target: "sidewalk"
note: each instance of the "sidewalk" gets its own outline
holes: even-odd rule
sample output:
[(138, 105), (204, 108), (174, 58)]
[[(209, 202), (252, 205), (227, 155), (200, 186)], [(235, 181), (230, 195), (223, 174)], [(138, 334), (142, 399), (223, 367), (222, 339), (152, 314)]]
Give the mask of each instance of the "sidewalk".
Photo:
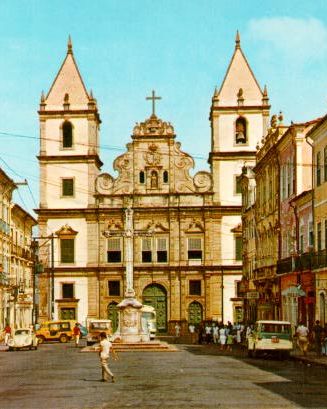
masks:
[(318, 365), (327, 366), (327, 356), (318, 356), (316, 352), (310, 351), (308, 352), (306, 356), (302, 355), (299, 350), (295, 350), (291, 355), (293, 359), (295, 359), (301, 361), (305, 363)]

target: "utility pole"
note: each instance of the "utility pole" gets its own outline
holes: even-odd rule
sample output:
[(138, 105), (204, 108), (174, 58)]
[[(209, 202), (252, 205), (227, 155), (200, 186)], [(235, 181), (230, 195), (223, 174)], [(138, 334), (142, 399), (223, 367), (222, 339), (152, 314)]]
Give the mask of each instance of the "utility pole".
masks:
[(54, 235), (52, 232), (51, 237), (51, 318), (53, 321), (54, 317), (54, 298), (55, 300), (54, 291)]

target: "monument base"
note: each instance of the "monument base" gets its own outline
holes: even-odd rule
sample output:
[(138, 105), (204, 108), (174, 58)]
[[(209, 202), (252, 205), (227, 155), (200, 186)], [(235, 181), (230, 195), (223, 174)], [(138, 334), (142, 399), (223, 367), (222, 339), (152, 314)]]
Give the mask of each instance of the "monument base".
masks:
[(145, 325), (142, 321), (142, 312), (141, 310), (143, 305), (131, 294), (129, 297), (127, 293), (127, 296), (122, 302), (117, 305), (119, 312), (119, 324), (118, 329), (115, 334), (115, 339), (120, 339), (122, 343), (131, 343), (144, 342), (149, 341), (149, 332)]

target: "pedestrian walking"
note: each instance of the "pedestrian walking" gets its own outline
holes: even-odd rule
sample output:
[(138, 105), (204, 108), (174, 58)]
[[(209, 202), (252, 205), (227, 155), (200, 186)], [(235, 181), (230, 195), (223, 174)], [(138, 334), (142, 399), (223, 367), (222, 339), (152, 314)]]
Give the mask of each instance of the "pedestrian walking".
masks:
[(73, 329), (73, 333), (75, 341), (75, 347), (78, 347), (79, 345), (79, 343), (81, 332), (80, 328), (79, 323), (76, 323)]
[(309, 344), (308, 340), (309, 330), (304, 324), (305, 323), (301, 322), (300, 323), (296, 330), (296, 334), (298, 341), (298, 345), (300, 349), (300, 350), (305, 356), (307, 354), (308, 344)]
[(316, 351), (318, 356), (322, 355), (321, 354), (322, 342), (324, 332), (324, 328), (320, 325), (320, 321), (318, 320), (317, 320), (313, 328), (314, 339), (315, 345), (315, 349)]
[(4, 341), (5, 345), (8, 345), (8, 342), (11, 335), (11, 328), (9, 324), (7, 323), (4, 329)]
[(117, 360), (118, 358), (116, 353), (112, 346), (112, 343), (108, 340), (107, 335), (105, 332), (101, 332), (100, 335), (100, 349), (99, 354), (101, 367), (102, 369), (102, 377), (101, 381), (103, 382), (107, 382), (111, 378), (112, 383), (116, 382), (113, 374), (109, 368), (108, 363), (109, 358), (110, 356), (110, 352), (111, 352), (113, 359)]

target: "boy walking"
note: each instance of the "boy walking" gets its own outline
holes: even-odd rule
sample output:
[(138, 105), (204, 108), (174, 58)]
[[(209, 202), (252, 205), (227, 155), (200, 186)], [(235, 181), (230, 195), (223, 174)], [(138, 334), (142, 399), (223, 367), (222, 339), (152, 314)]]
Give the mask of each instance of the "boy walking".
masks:
[(107, 382), (111, 378), (111, 382), (115, 382), (115, 379), (113, 374), (110, 370), (108, 364), (109, 357), (110, 355), (110, 350), (112, 353), (113, 359), (117, 359), (118, 358), (113, 348), (112, 347), (112, 343), (107, 339), (107, 335), (105, 332), (101, 332), (100, 335), (100, 350), (99, 352), (100, 362), (102, 370), (102, 377), (101, 381), (103, 382)]

